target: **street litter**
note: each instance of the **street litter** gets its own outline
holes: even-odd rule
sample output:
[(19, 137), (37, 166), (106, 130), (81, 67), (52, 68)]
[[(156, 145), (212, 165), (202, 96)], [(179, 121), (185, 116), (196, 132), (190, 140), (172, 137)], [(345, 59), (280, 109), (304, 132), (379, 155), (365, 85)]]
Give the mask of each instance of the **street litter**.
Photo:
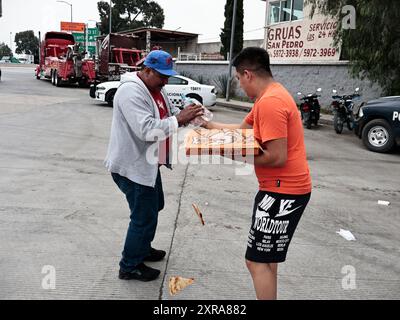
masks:
[(205, 223), (206, 222), (204, 222), (202, 214), (199, 208), (196, 204), (193, 203), (192, 205), (201, 222), (204, 227)]
[(388, 201), (378, 200), (378, 204), (381, 205), (389, 206), (390, 204), (390, 202)]
[(178, 276), (171, 276), (169, 280), (169, 291), (170, 295), (174, 295), (189, 285), (193, 284), (194, 282), (194, 278), (185, 278)]
[(350, 231), (342, 229), (340, 229), (340, 231), (335, 232), (337, 233), (347, 240), (349, 241), (353, 241), (356, 240), (354, 236)]

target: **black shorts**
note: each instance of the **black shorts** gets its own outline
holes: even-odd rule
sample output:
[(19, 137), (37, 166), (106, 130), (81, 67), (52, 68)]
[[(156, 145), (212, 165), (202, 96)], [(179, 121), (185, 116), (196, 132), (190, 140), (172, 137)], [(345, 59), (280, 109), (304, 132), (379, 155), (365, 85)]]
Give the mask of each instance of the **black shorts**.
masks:
[(285, 261), (288, 248), (298, 223), (311, 197), (311, 193), (303, 195), (293, 195), (281, 194), (263, 191), (259, 191), (256, 196), (253, 210), (252, 223), (249, 234), (248, 239), (246, 255), (246, 259), (254, 262), (265, 263), (277, 263)]

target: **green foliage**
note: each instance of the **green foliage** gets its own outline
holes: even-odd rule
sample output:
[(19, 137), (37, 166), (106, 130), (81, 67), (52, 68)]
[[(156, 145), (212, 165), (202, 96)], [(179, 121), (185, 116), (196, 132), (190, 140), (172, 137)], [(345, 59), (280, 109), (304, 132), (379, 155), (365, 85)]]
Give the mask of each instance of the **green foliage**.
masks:
[(184, 71), (178, 71), (179, 75), (186, 77), (195, 81), (201, 84), (207, 84), (207, 79), (203, 74), (195, 75), (187, 71), (183, 70)]
[[(144, 27), (151, 27), (162, 28), (164, 23), (164, 11), (155, 1), (141, 0), (112, 0), (113, 5), (112, 12), (112, 32), (119, 32)], [(109, 2), (101, 1), (97, 3), (101, 22), (100, 29), (101, 34), (109, 34), (109, 15), (110, 9)]]
[[(343, 55), (351, 62), (351, 72), (354, 77), (367, 78), (374, 82), (378, 83), (388, 95), (400, 95), (400, 6), (398, 0), (327, 0), (323, 1), (319, 0), (307, 0), (306, 3), (311, 4), (313, 9), (317, 9), (324, 13), (333, 17), (337, 17), (339, 22), (339, 27), (335, 36), (335, 45), (342, 43)], [(342, 29), (343, 19), (349, 12), (342, 13), (342, 8), (346, 5), (352, 5), (356, 10), (356, 29)]]
[(203, 74), (199, 74), (196, 78), (195, 81), (201, 84), (206, 84), (206, 80)]
[(184, 71), (179, 71), (179, 73), (178, 71), (179, 75), (195, 80), (193, 79), (194, 77), (195, 76), (191, 73), (187, 71), (183, 70)]
[(12, 56), (12, 50), (4, 43), (0, 43), (0, 59), (5, 56), (13, 57)]
[[(213, 83), (214, 83), (218, 90), (219, 96), (220, 94), (223, 98), (224, 97), (226, 96), (229, 78), (229, 75), (227, 74), (221, 74), (217, 76), (217, 77), (213, 79)], [(231, 81), (230, 92), (230, 96), (234, 95), (233, 94), (234, 88), (232, 84), (233, 84), (233, 78), (231, 78), (230, 81)]]
[(29, 30), (21, 32), (15, 34), (15, 42), (17, 46), (15, 52), (18, 54), (22, 54), (22, 53), (35, 55), (34, 56), (36, 62), (39, 58), (39, 38), (34, 35), (34, 31), (30, 30)]
[[(222, 45), (220, 52), (227, 60), (227, 56), (230, 51), (230, 45), (232, 25), (233, 14), (234, 0), (227, 0), (225, 7), (225, 20), (224, 27), (221, 32), (220, 37)], [(244, 15), (243, 4), (243, 0), (237, 0), (237, 9), (236, 14), (235, 29), (233, 49), (233, 58), (242, 50), (243, 46), (243, 25)]]

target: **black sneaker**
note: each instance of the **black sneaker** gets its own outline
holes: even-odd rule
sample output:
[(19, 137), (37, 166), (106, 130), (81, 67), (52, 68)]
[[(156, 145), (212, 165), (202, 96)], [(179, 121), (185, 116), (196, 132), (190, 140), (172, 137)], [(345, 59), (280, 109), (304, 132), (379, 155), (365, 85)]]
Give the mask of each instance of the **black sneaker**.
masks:
[(149, 267), (142, 263), (141, 262), (133, 271), (129, 272), (125, 272), (121, 270), (119, 272), (119, 279), (126, 280), (130, 280), (134, 279), (135, 280), (145, 281), (150, 281), (154, 280), (159, 276), (160, 272), (160, 270)]
[(166, 253), (165, 251), (161, 250), (157, 250), (153, 248), (150, 249), (150, 253), (144, 260), (144, 261), (155, 262), (162, 260), (165, 257)]

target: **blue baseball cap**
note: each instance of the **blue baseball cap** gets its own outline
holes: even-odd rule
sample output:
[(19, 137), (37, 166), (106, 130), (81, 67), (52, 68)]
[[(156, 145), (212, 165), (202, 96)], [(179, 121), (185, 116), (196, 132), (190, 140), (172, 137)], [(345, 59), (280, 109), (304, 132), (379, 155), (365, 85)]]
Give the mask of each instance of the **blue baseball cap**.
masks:
[(149, 53), (145, 59), (144, 64), (147, 67), (155, 70), (161, 74), (167, 76), (173, 76), (177, 74), (177, 73), (173, 68), (173, 61), (172, 56), (168, 53), (164, 51), (160, 50), (154, 50)]

